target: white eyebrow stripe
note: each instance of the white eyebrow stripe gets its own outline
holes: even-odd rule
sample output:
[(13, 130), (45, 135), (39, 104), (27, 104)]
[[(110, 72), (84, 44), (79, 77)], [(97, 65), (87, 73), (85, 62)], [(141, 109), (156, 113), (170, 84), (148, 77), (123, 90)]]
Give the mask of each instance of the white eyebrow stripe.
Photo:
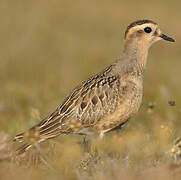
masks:
[(141, 25), (136, 25), (130, 28), (126, 34), (125, 38), (125, 40), (127, 36), (128, 37), (132, 34), (134, 34), (132, 33), (141, 29), (143, 29), (147, 27), (151, 27), (153, 29), (157, 29), (158, 27), (158, 25), (156, 24), (150, 23), (146, 23)]

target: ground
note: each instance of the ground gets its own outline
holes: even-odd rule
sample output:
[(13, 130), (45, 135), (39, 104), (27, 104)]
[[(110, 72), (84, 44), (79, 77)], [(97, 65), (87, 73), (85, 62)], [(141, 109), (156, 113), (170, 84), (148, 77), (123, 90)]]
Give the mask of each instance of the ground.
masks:
[[(0, 82), (1, 86), (0, 91), (0, 176), (4, 179), (30, 179), (98, 179), (102, 180), (111, 179), (166, 179), (180, 179), (181, 165), (180, 166), (179, 146), (174, 146), (175, 139), (181, 137), (181, 96), (180, 92), (181, 86), (180, 80), (181, 54), (180, 50), (181, 42), (181, 24), (177, 22), (181, 17), (180, 10), (180, 2), (176, 0), (170, 1), (166, 0), (140, 1), (113, 1), (97, 0), (89, 1), (85, 0), (69, 1), (58, 0), (50, 1), (45, 0), (24, 2), (20, 1), (0, 0), (0, 7), (1, 22), (0, 27)], [(28, 129), (54, 110), (71, 90), (82, 81), (101, 70), (115, 59), (120, 54), (123, 44), (124, 32), (128, 24), (135, 20), (144, 18), (156, 21), (165, 34), (176, 39), (175, 43), (161, 41), (153, 45), (149, 52), (147, 67), (144, 80), (144, 91), (143, 104), (136, 116), (130, 120), (128, 124), (123, 130), (112, 132), (106, 135), (103, 140), (94, 142), (97, 148), (89, 153), (85, 152), (81, 144), (82, 137), (74, 135), (61, 137), (40, 145), (41, 153), (33, 149), (22, 159), (10, 158), (8, 153), (11, 148), (10, 140), (16, 134)]]

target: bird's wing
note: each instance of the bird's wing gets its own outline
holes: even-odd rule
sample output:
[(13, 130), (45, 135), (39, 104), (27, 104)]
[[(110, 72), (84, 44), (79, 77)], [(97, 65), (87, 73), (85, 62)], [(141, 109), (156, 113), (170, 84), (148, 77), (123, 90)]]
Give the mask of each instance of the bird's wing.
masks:
[(110, 74), (111, 66), (102, 72), (90, 78), (72, 91), (72, 92), (54, 112), (47, 118), (41, 122), (38, 126), (43, 129), (42, 133), (46, 131), (51, 128), (55, 130), (57, 128), (63, 133), (68, 133), (75, 130), (73, 127), (74, 126), (78, 128), (77, 126), (84, 127), (93, 125), (103, 117), (108, 114), (114, 111), (116, 107), (118, 102), (119, 94), (120, 79), (118, 76)]
[(36, 125), (26, 132), (19, 134), (15, 136), (14, 141), (26, 143), (18, 149), (18, 152), (22, 153), (25, 151), (35, 143), (38, 143), (47, 139), (55, 137), (61, 134), (72, 133), (77, 132), (81, 129), (93, 126), (100, 120), (107, 115), (115, 111), (120, 98), (120, 77), (111, 73), (112, 66), (110, 66), (100, 73), (90, 78), (72, 91), (72, 92), (54, 112), (49, 116)]

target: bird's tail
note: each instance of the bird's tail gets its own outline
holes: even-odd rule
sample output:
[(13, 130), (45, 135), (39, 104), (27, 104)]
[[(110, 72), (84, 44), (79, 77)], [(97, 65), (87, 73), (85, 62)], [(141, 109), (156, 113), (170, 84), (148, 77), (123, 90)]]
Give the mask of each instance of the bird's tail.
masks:
[(51, 120), (49, 119), (48, 121), (48, 119), (41, 122), (37, 125), (36, 125), (27, 131), (23, 133), (21, 133), (15, 136), (13, 140), (14, 142), (18, 142), (21, 143), (20, 147), (16, 150), (16, 154), (20, 155), (21, 154), (25, 152), (33, 146), (39, 144), (39, 143), (48, 139), (56, 137), (61, 134), (61, 126), (60, 119), (58, 118), (52, 118)]

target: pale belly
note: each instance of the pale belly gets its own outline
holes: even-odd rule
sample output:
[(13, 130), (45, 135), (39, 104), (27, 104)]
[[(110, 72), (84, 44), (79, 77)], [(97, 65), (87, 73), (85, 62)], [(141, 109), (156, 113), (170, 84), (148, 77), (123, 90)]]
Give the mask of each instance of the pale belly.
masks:
[(135, 82), (133, 87), (130, 87), (130, 90), (125, 94), (123, 99), (120, 99), (120, 103), (118, 103), (118, 105), (115, 111), (106, 116), (102, 119), (96, 124), (96, 129), (101, 133), (99, 134), (103, 134), (108, 131), (109, 131), (114, 128), (125, 122), (133, 116), (139, 109), (141, 105), (142, 99), (142, 87), (139, 82), (136, 83)]

